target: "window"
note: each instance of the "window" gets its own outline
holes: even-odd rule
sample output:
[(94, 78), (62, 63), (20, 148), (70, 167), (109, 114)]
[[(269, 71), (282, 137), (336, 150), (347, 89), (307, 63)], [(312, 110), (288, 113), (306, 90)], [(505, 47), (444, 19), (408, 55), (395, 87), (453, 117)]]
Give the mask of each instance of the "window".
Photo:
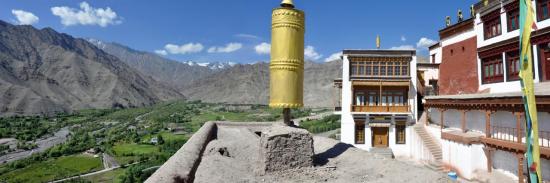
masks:
[(503, 82), (503, 76), (504, 74), (503, 69), (503, 65), (501, 55), (497, 56), (488, 58), (482, 60), (482, 67), (483, 84), (502, 82)]
[(508, 32), (510, 32), (519, 29), (519, 9), (516, 8), (516, 9), (507, 12), (507, 16)]
[(396, 122), (395, 128), (396, 134), (396, 144), (405, 144), (406, 142), (406, 126), (405, 122)]
[(369, 104), (369, 106), (377, 106), (379, 102), (379, 98), (378, 100), (379, 97), (378, 92), (373, 91), (369, 91), (371, 92), (368, 92)]
[(364, 106), (366, 101), (365, 102), (365, 97), (364, 92), (356, 92), (356, 101), (355, 105), (360, 106)]
[(408, 76), (409, 62), (405, 61), (388, 61), (384, 62), (374, 61), (352, 61), (350, 64), (351, 66), (350, 70), (351, 76)]
[(364, 121), (360, 121), (355, 123), (355, 144), (365, 144), (365, 123)]
[(432, 54), (431, 57), (431, 63), (435, 63), (436, 55), (437, 54)]
[(519, 80), (520, 63), (519, 58), (519, 54), (517, 50), (516, 51), (510, 52), (507, 53), (507, 72), (508, 80), (512, 81), (515, 80)]
[(488, 39), (501, 35), (501, 25), (500, 16), (496, 16), (482, 23), (484, 23), (484, 31), (485, 39)]
[(538, 21), (546, 20), (546, 19), (550, 18), (549, 12), (550, 4), (549, 6), (550, 2), (549, 0), (539, 0), (537, 4), (537, 13)]

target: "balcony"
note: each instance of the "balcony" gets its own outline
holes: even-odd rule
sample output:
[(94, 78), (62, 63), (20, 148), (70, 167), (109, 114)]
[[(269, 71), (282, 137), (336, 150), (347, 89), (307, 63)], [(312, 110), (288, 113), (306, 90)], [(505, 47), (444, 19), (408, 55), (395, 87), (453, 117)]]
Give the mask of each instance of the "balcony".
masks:
[[(482, 138), (482, 142), (488, 145), (501, 148), (525, 152), (525, 134), (524, 129), (517, 130), (517, 128), (496, 126), (490, 125), (490, 136)], [(539, 140), (538, 138), (540, 148), (541, 156), (550, 157), (550, 132), (546, 131), (539, 131)]]
[(399, 113), (403, 113), (410, 112), (410, 110), (409, 106), (405, 105), (406, 106), (359, 106), (356, 105), (352, 106), (352, 112), (386, 112)]

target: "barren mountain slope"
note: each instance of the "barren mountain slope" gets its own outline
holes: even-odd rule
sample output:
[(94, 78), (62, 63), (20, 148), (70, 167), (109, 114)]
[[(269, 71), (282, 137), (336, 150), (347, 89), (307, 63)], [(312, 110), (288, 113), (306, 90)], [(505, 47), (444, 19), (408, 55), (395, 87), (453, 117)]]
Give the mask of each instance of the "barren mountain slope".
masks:
[(29, 26), (15, 26), (0, 20), (0, 115), (53, 113), (60, 111), (70, 111), (76, 109), (145, 106), (164, 100), (183, 98), (183, 95), (169, 87), (160, 84), (150, 77), (144, 77), (135, 70), (130, 68), (117, 58), (102, 51), (83, 39), (76, 39), (66, 34), (61, 34), (49, 28), (39, 30)]
[[(199, 80), (193, 83), (184, 89), (183, 93), (191, 99), (209, 102), (222, 102), (233, 103), (256, 104), (267, 104), (269, 99), (269, 63), (258, 63), (251, 65), (238, 65), (231, 68)], [(329, 107), (333, 106), (334, 99), (336, 90), (332, 88), (334, 79), (341, 77), (341, 61), (332, 61), (334, 62), (322, 63), (306, 62), (305, 66), (304, 91), (304, 105), (312, 107)]]

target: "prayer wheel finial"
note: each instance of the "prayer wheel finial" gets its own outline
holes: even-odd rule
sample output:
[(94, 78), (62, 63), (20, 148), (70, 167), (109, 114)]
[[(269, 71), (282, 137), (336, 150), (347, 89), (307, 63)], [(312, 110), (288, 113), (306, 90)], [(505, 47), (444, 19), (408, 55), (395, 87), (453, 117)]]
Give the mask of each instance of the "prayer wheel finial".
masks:
[(281, 7), (287, 7), (294, 8), (294, 5), (292, 0), (283, 0), (281, 4)]
[(304, 68), (304, 45), (305, 23), (305, 16), (304, 12), (290, 7), (294, 7), (291, 0), (284, 0), (281, 5), (281, 8), (275, 8), (272, 13), (272, 29), (270, 75), (270, 107), (287, 109), (303, 107), (303, 90)]

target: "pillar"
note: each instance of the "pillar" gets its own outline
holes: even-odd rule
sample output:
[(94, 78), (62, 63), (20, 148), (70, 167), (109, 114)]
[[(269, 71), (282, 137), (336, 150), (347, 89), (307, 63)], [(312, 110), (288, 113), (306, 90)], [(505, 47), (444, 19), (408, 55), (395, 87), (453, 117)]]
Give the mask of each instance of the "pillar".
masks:
[(466, 116), (467, 110), (461, 110), (462, 115), (461, 118), (461, 128), (463, 133), (466, 133)]
[(485, 124), (486, 128), (486, 132), (485, 130), (486, 136), (487, 138), (491, 138), (491, 127), (490, 129), (491, 123), (491, 113), (490, 111), (486, 111), (485, 119), (486, 125)]
[(428, 106), (426, 109), (425, 107), (426, 118), (425, 125), (428, 126), (429, 125), (430, 117), (429, 109), (430, 109)]
[(493, 153), (495, 149), (490, 147), (484, 147), (483, 149), (486, 155), (487, 159), (487, 170), (490, 174), (492, 171), (492, 165), (493, 157)]
[(523, 115), (523, 113), (519, 112), (517, 112), (515, 113), (516, 117), (516, 131), (517, 141), (518, 143), (522, 143), (522, 133), (521, 126)]
[(444, 126), (444, 115), (445, 109), (439, 109), (440, 113), (440, 127), (441, 131), (443, 130)]
[(523, 167), (524, 155), (522, 153), (518, 153), (516, 154), (518, 161), (518, 182), (520, 183), (524, 183)]

